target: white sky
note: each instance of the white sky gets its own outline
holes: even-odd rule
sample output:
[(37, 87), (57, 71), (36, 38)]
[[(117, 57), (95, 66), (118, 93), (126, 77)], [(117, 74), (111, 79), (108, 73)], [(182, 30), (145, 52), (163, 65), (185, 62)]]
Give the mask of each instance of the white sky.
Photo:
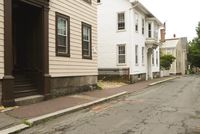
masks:
[(195, 28), (197, 27), (198, 23), (200, 20), (200, 1), (198, 0), (139, 0), (145, 7), (159, 19), (162, 23), (165, 22), (166, 22), (166, 30), (167, 28), (166, 34), (166, 38), (173, 38), (173, 34), (176, 34), (176, 37), (188, 37), (188, 40), (190, 40), (196, 37), (196, 33)]

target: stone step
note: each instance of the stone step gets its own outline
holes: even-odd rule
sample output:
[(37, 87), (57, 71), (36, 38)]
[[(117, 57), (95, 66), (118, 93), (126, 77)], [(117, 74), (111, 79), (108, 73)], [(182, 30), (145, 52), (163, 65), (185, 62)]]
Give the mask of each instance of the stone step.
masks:
[(40, 95), (36, 94), (38, 95), (33, 95), (24, 97), (16, 98), (15, 101), (18, 106), (26, 105), (31, 104), (37, 103), (43, 101), (44, 100), (44, 96), (42, 95)]
[(38, 94), (38, 90), (36, 89), (27, 89), (25, 90), (16, 91), (16, 89), (14, 92), (15, 98), (18, 98), (27, 96), (36, 95)]
[(35, 85), (31, 83), (26, 83), (28, 84), (23, 84), (15, 85), (14, 87), (15, 91), (19, 91), (23, 90), (32, 89), (36, 87)]

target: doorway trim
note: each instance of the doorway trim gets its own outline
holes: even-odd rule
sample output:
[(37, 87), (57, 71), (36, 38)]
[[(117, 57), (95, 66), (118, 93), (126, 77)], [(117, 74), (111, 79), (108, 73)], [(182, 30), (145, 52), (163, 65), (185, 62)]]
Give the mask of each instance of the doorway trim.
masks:
[[(14, 90), (14, 79), (15, 79), (13, 75), (13, 46), (12, 27), (12, 4), (14, 0), (4, 0), (4, 30), (5, 28), (4, 35), (4, 76), (2, 82), (2, 104), (5, 106), (11, 106), (15, 105)], [(43, 29), (42, 46), (42, 76), (43, 74), (42, 81), (42, 89), (41, 93), (46, 97), (44, 98), (49, 98), (50, 94), (50, 80), (51, 76), (49, 74), (49, 46), (48, 48), (49, 38), (48, 34), (49, 32), (49, 5), (49, 0), (19, 0), (26, 3), (27, 3), (31, 5), (37, 6), (42, 8), (42, 13), (43, 17), (42, 24)]]

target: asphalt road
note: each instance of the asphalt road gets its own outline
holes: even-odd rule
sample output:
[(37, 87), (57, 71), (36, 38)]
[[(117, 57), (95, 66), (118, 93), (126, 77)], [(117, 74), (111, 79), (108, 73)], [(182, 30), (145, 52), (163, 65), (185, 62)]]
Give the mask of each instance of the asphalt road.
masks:
[(200, 76), (195, 75), (191, 76), (183, 77), (173, 80), (154, 86), (147, 88), (144, 92), (137, 94), (132, 94), (128, 96), (109, 102), (99, 105), (77, 112), (59, 117), (40, 124), (29, 129), (25, 130), (19, 133), (26, 134), (196, 134), (200, 133)]

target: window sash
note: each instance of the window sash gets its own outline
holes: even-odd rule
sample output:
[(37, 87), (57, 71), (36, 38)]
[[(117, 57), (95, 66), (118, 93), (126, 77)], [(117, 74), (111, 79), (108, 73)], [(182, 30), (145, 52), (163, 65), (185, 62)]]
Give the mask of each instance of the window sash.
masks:
[(91, 32), (91, 26), (85, 23), (82, 23), (82, 54), (83, 58), (91, 58), (92, 55), (91, 50), (91, 34), (92, 30)]
[(56, 13), (56, 55), (61, 56), (69, 56), (69, 42), (70, 44), (69, 37), (69, 17), (58, 13)]
[(148, 37), (151, 38), (152, 36), (152, 26), (150, 22), (148, 25)]
[(138, 45), (136, 45), (135, 48), (135, 63), (138, 64)]
[(142, 34), (144, 34), (144, 30), (145, 24), (144, 19), (142, 19)]
[(125, 29), (125, 13), (118, 13), (118, 30), (121, 30)]
[(138, 21), (139, 23), (138, 18), (138, 14), (135, 14), (135, 31), (138, 32)]
[(142, 62), (144, 65), (144, 47), (142, 47)]
[(125, 64), (126, 62), (126, 54), (125, 45), (118, 45), (118, 63), (121, 64)]

